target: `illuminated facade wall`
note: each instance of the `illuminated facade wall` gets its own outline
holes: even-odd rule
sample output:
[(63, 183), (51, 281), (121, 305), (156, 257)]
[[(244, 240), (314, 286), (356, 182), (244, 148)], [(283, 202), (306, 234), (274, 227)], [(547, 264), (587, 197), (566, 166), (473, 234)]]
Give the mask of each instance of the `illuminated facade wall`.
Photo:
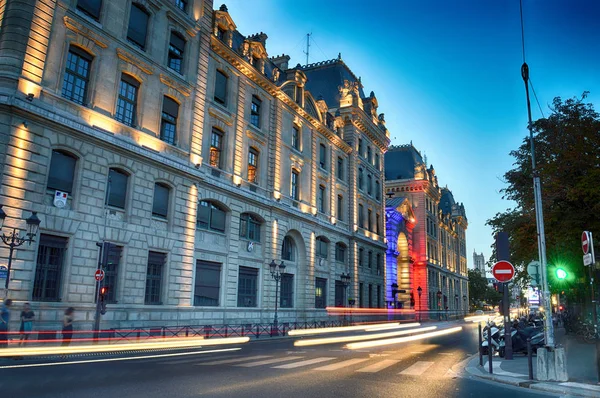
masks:
[[(375, 111), (374, 96), (362, 100), (356, 80), (342, 92), (339, 104), (316, 99), (305, 86), (321, 66), (290, 67), (266, 55), (266, 35), (241, 36), (225, 8), (214, 11), (210, 0), (188, 1), (184, 11), (168, 0), (135, 0), (136, 12), (129, 1), (99, 1), (99, 14), (80, 8), (77, 0), (59, 1), (44, 0), (6, 1), (0, 33), (0, 48), (12, 33), (23, 36), (0, 59), (0, 202), (8, 216), (5, 226), (22, 228), (29, 211), (38, 211), (43, 239), (15, 251), (8, 296), (20, 303), (32, 301), (39, 328), (57, 327), (66, 306), (75, 306), (78, 321), (89, 326), (93, 320), (95, 289), (94, 273), (99, 259), (98, 242), (107, 241), (120, 248), (118, 257), (112, 257), (114, 295), (103, 318), (103, 327), (267, 322), (272, 320), (276, 289), (267, 264), (284, 260), (291, 280), (280, 316), (282, 322), (325, 318), (325, 309), (316, 308), (316, 278), (325, 283), (324, 306), (336, 305), (336, 284), (342, 272), (352, 274), (352, 283), (342, 301), (353, 297), (359, 305), (359, 286), (363, 286), (363, 307), (383, 305), (383, 292), (377, 304), (377, 286), (384, 288), (383, 182), (369, 189), (357, 187), (357, 168), (369, 169), (373, 180), (383, 181), (383, 161), (378, 165), (358, 150), (359, 138), (381, 159), (389, 143), (389, 133)], [(54, 151), (75, 160), (73, 179), (66, 206), (59, 208), (52, 203), (56, 189), (49, 180)], [(87, 82), (81, 98), (65, 91), (68, 68), (73, 69), (73, 54), (89, 62), (87, 72), (79, 77)], [(109, 170), (126, 175), (123, 206), (107, 204)], [(147, 37), (142, 47), (127, 31), (131, 12), (145, 13), (148, 17)], [(138, 88), (133, 120), (123, 120), (123, 80)], [(169, 118), (167, 103), (178, 104), (174, 140), (165, 135), (164, 124)], [(215, 99), (217, 70), (228, 76), (224, 103)], [(358, 203), (372, 210), (372, 221), (359, 226)], [(159, 192), (165, 192), (169, 202), (163, 215), (154, 211)], [(178, 39), (182, 44), (181, 66), (170, 62)], [(297, 197), (292, 197), (292, 169), (298, 172)], [(292, 144), (293, 126), (298, 128), (300, 141), (296, 149)], [(5, 262), (9, 251), (0, 245), (0, 263)], [(348, 69), (339, 58), (326, 65)], [(50, 272), (57, 254), (61, 255), (60, 267)], [(292, 249), (284, 255), (284, 238), (292, 242)], [(160, 285), (154, 296), (147, 294), (153, 283)], [(325, 164), (321, 166), (321, 145), (325, 145)], [(342, 158), (343, 173), (338, 174), (338, 158)], [(380, 214), (380, 228), (375, 228), (375, 214)], [(336, 244), (345, 249), (336, 259)], [(250, 150), (256, 155), (256, 163), (251, 165)], [(148, 266), (161, 258), (161, 267)], [(371, 300), (365, 298), (371, 285)], [(363, 261), (356, 257), (362, 248)], [(380, 255), (381, 267), (374, 263)]]

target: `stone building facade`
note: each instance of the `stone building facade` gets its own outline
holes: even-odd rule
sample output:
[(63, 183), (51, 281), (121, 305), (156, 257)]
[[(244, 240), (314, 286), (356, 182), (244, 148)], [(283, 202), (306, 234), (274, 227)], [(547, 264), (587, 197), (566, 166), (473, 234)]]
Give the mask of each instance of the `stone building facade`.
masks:
[[(279, 319), (284, 322), (326, 318), (326, 306), (345, 306), (350, 297), (363, 307), (383, 306), (385, 239), (384, 235), (383, 158), (390, 138), (374, 94), (365, 97), (361, 82), (341, 59), (290, 68), (288, 56), (268, 57), (265, 33), (245, 36), (238, 31), (225, 6), (215, 11), (211, 0), (6, 0), (0, 14), (0, 203), (8, 216), (4, 225), (22, 230), (29, 211), (37, 211), (42, 222), (35, 243), (16, 249), (7, 296), (19, 303), (30, 300), (38, 316), (38, 328), (56, 327), (66, 306), (74, 306), (82, 329), (92, 325), (97, 285), (93, 275), (101, 261), (105, 263), (108, 309), (101, 327), (270, 322), (275, 307), (275, 283), (268, 269), (272, 260), (287, 265), (281, 284)], [(99, 243), (109, 243), (106, 259), (100, 259)], [(341, 273), (352, 275), (348, 289), (341, 282)], [(0, 261), (6, 261), (9, 249), (0, 245)]]
[(405, 309), (409, 305), (419, 310), (445, 310), (463, 312), (468, 309), (468, 278), (466, 252), (466, 231), (468, 224), (464, 206), (456, 202), (450, 190), (439, 186), (434, 166), (427, 166), (420, 152), (411, 144), (391, 147), (385, 155), (385, 189), (387, 197), (386, 212), (388, 219), (387, 231), (388, 247), (386, 265), (388, 276), (387, 284), (396, 283), (400, 292), (396, 297), (398, 301), (404, 303)]
[(484, 276), (486, 275), (486, 271), (485, 267), (486, 263), (485, 262), (485, 258), (483, 253), (477, 254), (474, 250), (473, 255), (473, 261), (474, 269), (477, 270)]

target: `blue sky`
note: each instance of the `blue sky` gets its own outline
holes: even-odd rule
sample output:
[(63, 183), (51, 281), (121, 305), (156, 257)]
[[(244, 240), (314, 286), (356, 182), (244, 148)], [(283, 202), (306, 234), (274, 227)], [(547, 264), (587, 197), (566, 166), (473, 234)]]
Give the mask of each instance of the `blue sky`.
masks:
[[(484, 221), (513, 204), (501, 199), (502, 175), (512, 167), (511, 150), (517, 148), (528, 133), (524, 86), (520, 73), (522, 59), (519, 0), (411, 0), (383, 1), (345, 0), (230, 0), (225, 3), (239, 31), (246, 36), (263, 31), (268, 35), (267, 50), (270, 56), (284, 53), (291, 56), (290, 65), (305, 64), (306, 33), (312, 33), (309, 63), (336, 58), (339, 53), (357, 76), (361, 76), (367, 94), (373, 90), (378, 98), (380, 112), (384, 112), (393, 144), (413, 143), (436, 169), (440, 184), (451, 189), (457, 201), (464, 202), (469, 222), (467, 237), (468, 264), (472, 267), (472, 250), (484, 253), (487, 261), (491, 252), (492, 236)], [(545, 116), (550, 113), (548, 106), (555, 96), (569, 98), (590, 90), (588, 101), (600, 108), (600, 24), (596, 21), (600, 11), (600, 2), (593, 0), (523, 0), (527, 62), (530, 68), (532, 83)], [(541, 118), (541, 113), (532, 95), (533, 119)]]

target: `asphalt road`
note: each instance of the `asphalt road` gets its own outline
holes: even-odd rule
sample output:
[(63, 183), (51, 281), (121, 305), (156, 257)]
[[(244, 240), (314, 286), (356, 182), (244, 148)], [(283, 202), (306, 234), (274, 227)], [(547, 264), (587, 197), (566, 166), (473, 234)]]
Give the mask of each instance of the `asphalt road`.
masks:
[(110, 358), (98, 356), (76, 357), (50, 362), (35, 364), (27, 360), (0, 360), (0, 397), (76, 398), (107, 397), (145, 398), (188, 397), (344, 397), (530, 397), (543, 395), (529, 390), (478, 380), (462, 373), (460, 364), (476, 352), (476, 329), (471, 325), (462, 324), (466, 328), (460, 333), (413, 342), (352, 351), (345, 349), (342, 344), (294, 347), (294, 339), (255, 341), (240, 346), (238, 351), (215, 351), (231, 347), (212, 347), (199, 351), (139, 353), (126, 357)]

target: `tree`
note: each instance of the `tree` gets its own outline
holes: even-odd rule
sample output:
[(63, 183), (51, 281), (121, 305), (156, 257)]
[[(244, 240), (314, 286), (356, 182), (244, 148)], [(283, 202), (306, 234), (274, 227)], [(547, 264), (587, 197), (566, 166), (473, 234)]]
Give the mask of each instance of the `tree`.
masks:
[(502, 296), (499, 293), (488, 285), (487, 280), (478, 270), (468, 270), (468, 279), (469, 277), (468, 286), (471, 306), (480, 308), (484, 302), (493, 305), (497, 305)]
[[(583, 230), (596, 231), (600, 238), (600, 119), (592, 104), (584, 103), (588, 92), (584, 92), (581, 98), (574, 98), (564, 101), (559, 97), (554, 99), (549, 117), (536, 120), (532, 126), (534, 135), (536, 167), (540, 177), (545, 228), (548, 264), (566, 269), (569, 275), (566, 281), (557, 281), (549, 271), (549, 280), (553, 291), (568, 290), (572, 297), (581, 295), (584, 287), (581, 281), (586, 275), (581, 256), (580, 237)], [(510, 153), (515, 159), (514, 168), (503, 175), (508, 186), (502, 190), (503, 198), (515, 201), (517, 206), (496, 215), (486, 222), (492, 227), (494, 235), (501, 230), (509, 233), (511, 260), (518, 270), (517, 283), (521, 284), (527, 279), (525, 266), (531, 261), (538, 258), (537, 236), (534, 203), (530, 137), (526, 137), (520, 147)]]

